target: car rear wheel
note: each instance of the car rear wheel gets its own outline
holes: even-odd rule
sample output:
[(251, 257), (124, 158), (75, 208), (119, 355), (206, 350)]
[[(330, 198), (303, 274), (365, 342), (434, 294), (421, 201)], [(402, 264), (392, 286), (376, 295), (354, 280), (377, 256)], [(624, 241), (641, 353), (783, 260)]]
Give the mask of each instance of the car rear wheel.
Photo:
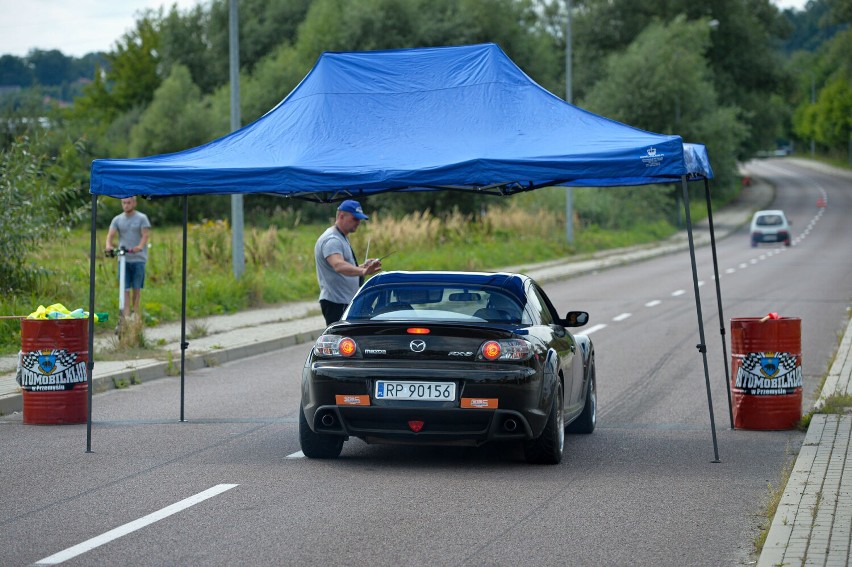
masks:
[(315, 433), (310, 427), (305, 417), (303, 406), (300, 403), (299, 412), (299, 435), (302, 452), (306, 457), (320, 459), (330, 459), (337, 458), (341, 453), (345, 437), (336, 435), (325, 435)]
[(564, 451), (565, 428), (563, 412), (563, 394), (561, 382), (557, 382), (557, 387), (553, 398), (551, 410), (543, 432), (539, 437), (525, 442), (524, 451), (527, 462), (537, 464), (560, 464)]
[(596, 406), (597, 402), (596, 393), (596, 372), (594, 358), (590, 360), (589, 377), (584, 407), (583, 411), (577, 419), (568, 425), (568, 431), (572, 433), (589, 434), (594, 431), (596, 424)]

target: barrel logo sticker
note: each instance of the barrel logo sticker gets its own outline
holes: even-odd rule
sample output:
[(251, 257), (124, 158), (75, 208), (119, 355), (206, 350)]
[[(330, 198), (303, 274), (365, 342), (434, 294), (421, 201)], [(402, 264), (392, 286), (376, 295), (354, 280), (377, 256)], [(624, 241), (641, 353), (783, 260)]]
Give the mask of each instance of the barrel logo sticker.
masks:
[(53, 349), (22, 353), (20, 360), (20, 364), (16, 378), (22, 388), (29, 391), (58, 391), (72, 389), (75, 384), (86, 382), (87, 378), (86, 362), (78, 359), (78, 353), (60, 349)]
[(793, 394), (796, 389), (802, 387), (802, 371), (799, 357), (790, 353), (772, 352), (759, 352), (755, 353), (748, 353), (742, 360), (736, 376), (735, 387), (742, 390), (747, 394), (756, 395), (776, 395)]

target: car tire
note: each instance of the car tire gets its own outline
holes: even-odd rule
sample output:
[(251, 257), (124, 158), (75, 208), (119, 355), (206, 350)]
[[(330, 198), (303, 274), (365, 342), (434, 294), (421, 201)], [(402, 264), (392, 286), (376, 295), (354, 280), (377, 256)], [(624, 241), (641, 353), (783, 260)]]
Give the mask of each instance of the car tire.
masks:
[(571, 433), (590, 434), (594, 431), (596, 424), (597, 397), (596, 394), (596, 372), (594, 358), (592, 358), (590, 362), (589, 376), (584, 407), (582, 412), (579, 417), (568, 425), (568, 431)]
[(553, 397), (551, 409), (544, 429), (539, 437), (525, 442), (524, 447), (524, 452), (527, 462), (534, 464), (560, 464), (564, 453), (565, 431), (563, 408), (563, 394), (561, 382), (557, 381), (556, 391)]
[(337, 435), (327, 435), (315, 433), (310, 427), (305, 417), (303, 406), (300, 403), (299, 412), (299, 437), (302, 451), (305, 456), (309, 458), (320, 459), (333, 459), (338, 457), (341, 453), (345, 437)]

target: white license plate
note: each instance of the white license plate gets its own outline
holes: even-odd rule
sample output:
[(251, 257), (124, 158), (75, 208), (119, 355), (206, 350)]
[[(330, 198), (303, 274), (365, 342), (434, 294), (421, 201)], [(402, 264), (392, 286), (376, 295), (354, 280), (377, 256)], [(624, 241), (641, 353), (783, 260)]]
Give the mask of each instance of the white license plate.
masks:
[(426, 382), (377, 380), (375, 384), (375, 399), (412, 400), (441, 401), (454, 401), (456, 394), (456, 384), (452, 382)]

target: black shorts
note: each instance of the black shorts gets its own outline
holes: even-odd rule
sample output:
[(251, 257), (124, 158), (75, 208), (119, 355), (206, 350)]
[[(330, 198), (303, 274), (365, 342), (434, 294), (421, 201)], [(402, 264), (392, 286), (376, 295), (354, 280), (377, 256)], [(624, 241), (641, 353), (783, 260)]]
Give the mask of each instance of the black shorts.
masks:
[(319, 300), (321, 310), (327, 326), (340, 320), (348, 304), (335, 303), (328, 300)]

